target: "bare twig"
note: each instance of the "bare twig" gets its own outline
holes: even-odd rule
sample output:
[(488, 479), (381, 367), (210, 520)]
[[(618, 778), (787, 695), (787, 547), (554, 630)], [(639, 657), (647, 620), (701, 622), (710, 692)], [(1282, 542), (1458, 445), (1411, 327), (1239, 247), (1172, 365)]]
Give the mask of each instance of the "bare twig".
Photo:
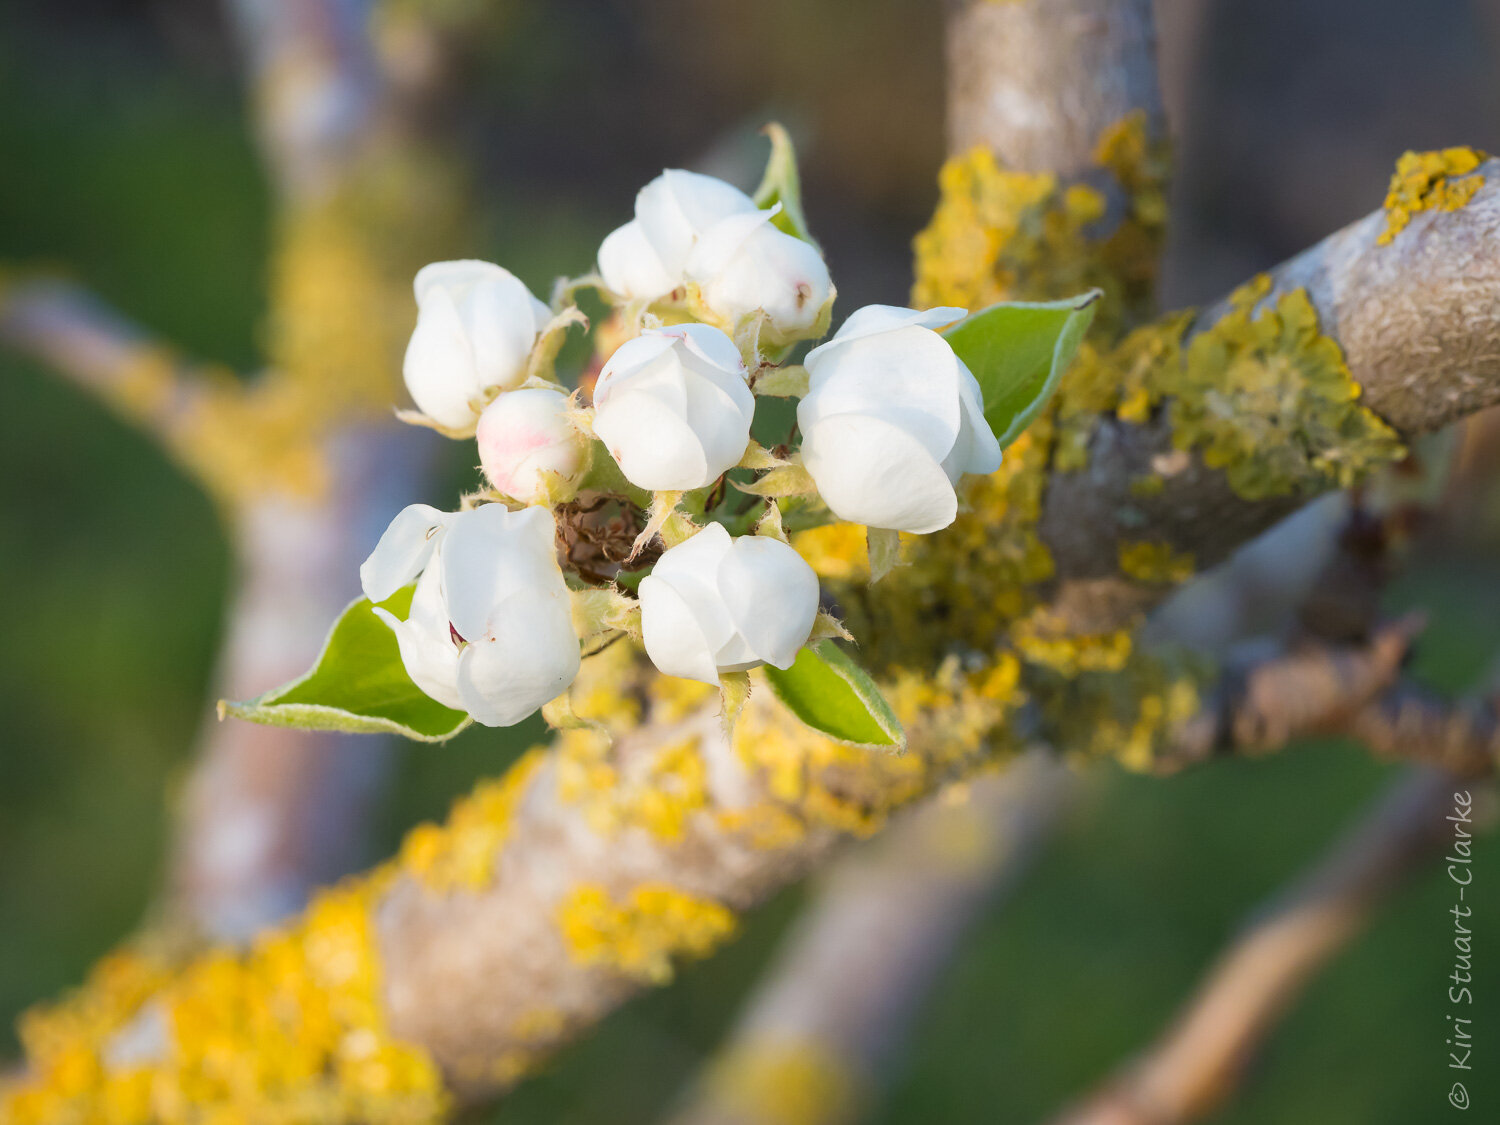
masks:
[(1161, 1039), (1097, 1093), (1058, 1117), (1058, 1125), (1184, 1125), (1210, 1114), (1234, 1090), (1259, 1045), (1316, 972), (1362, 930), (1372, 911), (1451, 837), (1454, 792), (1466, 784), (1443, 772), (1423, 769), (1402, 779), (1314, 866), (1258, 912), (1246, 930), (1220, 958)]

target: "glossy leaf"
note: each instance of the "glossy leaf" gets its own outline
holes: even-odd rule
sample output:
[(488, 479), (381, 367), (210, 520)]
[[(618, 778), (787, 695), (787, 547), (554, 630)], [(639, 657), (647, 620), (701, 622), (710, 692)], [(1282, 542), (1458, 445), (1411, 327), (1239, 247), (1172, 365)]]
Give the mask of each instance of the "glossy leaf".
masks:
[(985, 415), (1002, 448), (1012, 442), (1038, 416), (1060, 381), (1092, 321), (1101, 291), (1095, 289), (1078, 297), (1047, 303), (1002, 302), (979, 311), (942, 333), (974, 375), (983, 392)]
[(803, 648), (791, 668), (784, 671), (770, 666), (764, 668), (766, 678), (779, 700), (806, 725), (831, 738), (854, 745), (899, 751), (905, 749), (906, 739), (900, 723), (873, 680), (845, 652), (829, 640)]
[[(372, 602), (362, 597), (347, 607), (336, 621), (313, 668), (300, 678), (247, 702), (220, 701), (219, 714), (274, 726), (365, 733), (395, 733), (416, 741), (441, 742), (453, 737), (473, 722), (467, 714), (445, 707), (422, 692), (409, 678), (402, 663), (394, 634), (372, 611)], [(415, 586), (405, 587), (380, 605), (399, 618), (406, 618)]]

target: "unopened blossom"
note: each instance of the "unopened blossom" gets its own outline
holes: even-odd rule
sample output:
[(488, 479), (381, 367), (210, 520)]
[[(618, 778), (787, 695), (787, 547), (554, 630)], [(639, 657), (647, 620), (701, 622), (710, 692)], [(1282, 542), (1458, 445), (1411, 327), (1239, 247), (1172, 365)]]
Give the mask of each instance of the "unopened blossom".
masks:
[(932, 329), (964, 317), (966, 309), (938, 308), (922, 311), (875, 305), (855, 311), (830, 341), (812, 350), (806, 358), (810, 391), (797, 407), (804, 462), (826, 504), (838, 518), (875, 527), (925, 534), (948, 526), (957, 516), (955, 485), (964, 473), (993, 473), (1001, 463), (1000, 447), (984, 416), (982, 393), (975, 379), (944, 338)]
[(555, 522), (549, 510), (536, 506), (510, 512), (503, 504), (489, 504), (467, 511), (448, 514), (426, 505), (410, 505), (397, 515), (359, 572), (365, 594), (373, 602), (383, 601), (415, 578), (417, 583), (405, 622), (379, 606), (373, 611), (394, 631), (405, 670), (422, 691), (445, 706), (468, 712), (484, 726), (509, 726), (521, 721), (568, 687), (580, 667), (580, 645), (572, 624), (570, 598), (555, 554)]
[(692, 323), (645, 331), (616, 350), (603, 367), (594, 389), (595, 418), (592, 426), (631, 483), (650, 491), (685, 491), (707, 486), (742, 459), (748, 445), (754, 404), (745, 366), (732, 340), (713, 326)]
[(721, 524), (710, 524), (686, 541), (666, 551), (639, 586), (645, 651), (660, 672), (714, 684), (722, 673), (741, 671), (765, 664), (788, 669), (810, 636), (818, 610), (819, 590), (816, 574), (793, 548), (775, 538), (751, 535), (733, 538)]
[(742, 191), (715, 177), (682, 170), (667, 170), (640, 190), (635, 201), (635, 218), (606, 237), (599, 251), (599, 270), (608, 289), (631, 300), (653, 300), (666, 295), (685, 281), (687, 262), (699, 238), (719, 221), (732, 215), (758, 212), (754, 201)]
[(547, 388), (532, 387), (502, 393), (480, 414), (476, 434), (481, 466), (492, 487), (504, 495), (529, 504), (545, 497), (548, 472), (553, 473), (560, 484), (573, 484), (587, 467), (588, 441), (566, 416), (571, 402), (565, 393)]
[(778, 344), (819, 334), (819, 320), (826, 331), (826, 317), (835, 293), (820, 251), (810, 244), (775, 227), (771, 210), (726, 217), (703, 233), (687, 263), (687, 274), (698, 286), (702, 301), (708, 310), (736, 329), (754, 315), (765, 314), (762, 338)]
[(406, 352), (403, 373), (407, 388), (421, 413), (447, 429), (471, 434), (482, 409), (495, 393), (519, 386), (526, 378), (529, 358), (540, 334), (551, 318), (550, 309), (533, 295), (519, 279), (498, 265), (473, 259), (429, 264), (417, 273), (414, 285), (419, 317)]

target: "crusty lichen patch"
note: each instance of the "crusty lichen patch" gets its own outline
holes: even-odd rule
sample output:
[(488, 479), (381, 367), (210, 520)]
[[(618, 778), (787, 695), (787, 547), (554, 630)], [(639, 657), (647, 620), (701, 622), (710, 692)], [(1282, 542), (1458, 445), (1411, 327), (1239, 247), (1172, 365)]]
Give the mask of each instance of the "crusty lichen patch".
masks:
[(438, 893), (458, 890), (480, 890), (490, 882), (499, 853), (511, 831), (514, 814), (545, 754), (541, 748), (534, 748), (518, 759), (502, 777), (481, 781), (472, 792), (456, 801), (445, 824), (426, 823), (417, 825), (404, 838), (396, 865)]
[(610, 968), (646, 983), (664, 984), (673, 978), (673, 957), (700, 958), (707, 955), (736, 930), (735, 914), (717, 901), (694, 896), (665, 883), (646, 883), (633, 888), (624, 901), (616, 902), (603, 885), (585, 884), (574, 888), (558, 906), (557, 921), (570, 957), (580, 965)]
[(1122, 541), (1118, 548), (1118, 561), (1122, 573), (1141, 582), (1167, 584), (1182, 584), (1196, 572), (1192, 553), (1176, 551), (1170, 543), (1146, 541)]
[(1361, 390), (1351, 375), (1337, 342), (1319, 330), (1317, 314), (1304, 290), (1295, 290), (1255, 311), (1270, 293), (1271, 280), (1263, 274), (1232, 295), (1232, 311), (1189, 342), (1182, 365), (1165, 369), (1160, 390), (1171, 397), (1170, 418), (1176, 448), (1201, 451), (1205, 464), (1223, 470), (1234, 491), (1249, 500), (1311, 493), (1327, 487), (1347, 487), (1372, 468), (1399, 459), (1405, 452), (1395, 431), (1359, 401)]
[(1475, 170), (1488, 158), (1488, 153), (1466, 146), (1423, 152), (1407, 151), (1398, 159), (1384, 203), (1386, 227), (1376, 240), (1379, 245), (1388, 245), (1409, 224), (1412, 216), (1426, 210), (1456, 211), (1466, 205), (1485, 182), (1485, 176)]
[(0, 1100), (0, 1117), (10, 1125), (53, 1125), (72, 1122), (108, 1125), (198, 1125), (205, 1122), (408, 1123), (436, 1122), (445, 1116), (449, 1101), (436, 1067), (424, 1052), (390, 1037), (379, 992), (380, 961), (370, 911), (392, 872), (387, 869), (320, 894), (296, 923), (264, 934), (245, 953), (215, 950), (181, 966), (158, 964), (127, 951), (102, 960), (80, 992), (51, 1007), (34, 1009), (20, 1023), (29, 1077)]
[(939, 173), (940, 200), (931, 222), (915, 239), (916, 269), (913, 301), (917, 306), (956, 305), (974, 309), (1005, 299), (1049, 299), (1070, 296), (1098, 286), (1106, 293), (1095, 318), (1099, 331), (1107, 335), (1142, 321), (1150, 314), (1157, 263), (1166, 228), (1165, 188), (1169, 163), (1167, 145), (1150, 135), (1147, 116), (1138, 110), (1100, 132), (1094, 155), (1096, 166), (1113, 180), (1124, 213), (1110, 216), (1111, 202), (1104, 192), (1088, 184), (1064, 182), (1050, 173), (1029, 173), (1003, 168), (988, 149), (980, 146), (950, 158)]

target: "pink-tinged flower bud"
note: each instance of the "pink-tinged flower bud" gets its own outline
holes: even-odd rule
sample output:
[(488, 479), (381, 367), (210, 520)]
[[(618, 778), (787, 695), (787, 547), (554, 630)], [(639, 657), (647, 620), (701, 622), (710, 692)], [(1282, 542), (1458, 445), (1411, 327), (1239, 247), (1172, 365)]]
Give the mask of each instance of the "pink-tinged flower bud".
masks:
[(568, 421), (569, 397), (560, 391), (535, 387), (504, 392), (485, 408), (478, 421), (476, 436), (482, 469), (492, 486), (504, 495), (529, 505), (545, 498), (547, 486), (544, 470), (556, 474), (563, 484), (573, 484), (587, 467), (588, 440)]

